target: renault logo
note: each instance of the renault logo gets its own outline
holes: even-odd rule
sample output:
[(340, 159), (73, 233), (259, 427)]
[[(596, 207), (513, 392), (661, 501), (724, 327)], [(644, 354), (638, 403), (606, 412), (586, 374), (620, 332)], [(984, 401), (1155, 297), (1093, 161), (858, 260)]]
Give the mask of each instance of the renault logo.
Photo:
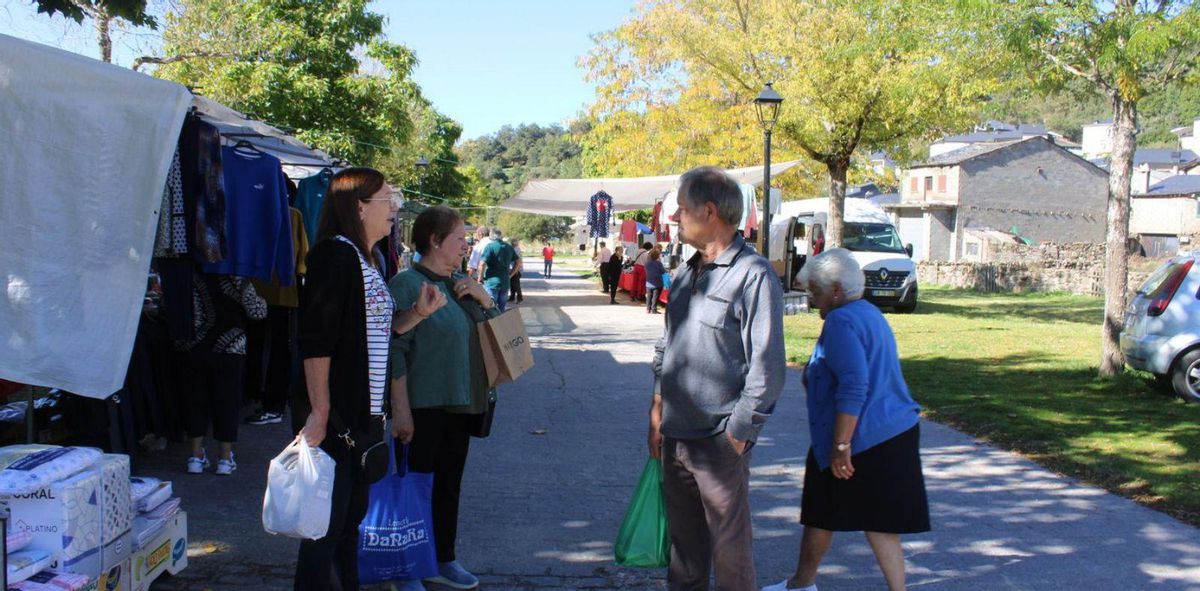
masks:
[(885, 268), (881, 268), (879, 272), (879, 277), (880, 279), (885, 281), (888, 279), (889, 275), (889, 271)]

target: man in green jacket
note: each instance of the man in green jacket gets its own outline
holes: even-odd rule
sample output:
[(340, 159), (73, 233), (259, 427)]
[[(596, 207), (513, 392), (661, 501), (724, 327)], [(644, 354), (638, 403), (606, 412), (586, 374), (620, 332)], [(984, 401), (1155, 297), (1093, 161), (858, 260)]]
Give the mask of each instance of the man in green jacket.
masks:
[(483, 278), (483, 282), (501, 312), (506, 310), (508, 297), (511, 284), (511, 274), (516, 257), (515, 252), (511, 245), (502, 240), (502, 231), (493, 227), (490, 234), (491, 242), (484, 248), (478, 268), (478, 275)]

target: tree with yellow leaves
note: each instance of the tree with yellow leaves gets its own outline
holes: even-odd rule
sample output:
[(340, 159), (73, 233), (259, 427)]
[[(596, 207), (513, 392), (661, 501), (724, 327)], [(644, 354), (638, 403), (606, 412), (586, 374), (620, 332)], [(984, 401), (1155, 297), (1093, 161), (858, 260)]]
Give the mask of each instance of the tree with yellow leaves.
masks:
[(760, 158), (761, 134), (750, 103), (764, 84), (770, 81), (785, 100), (775, 134), (783, 157), (802, 154), (825, 167), (830, 185), (830, 223), (826, 236), (830, 246), (840, 244), (846, 183), (856, 151), (864, 149), (905, 153), (908, 143), (966, 127), (974, 120), (982, 98), (995, 84), (993, 54), (978, 47), (979, 36), (966, 29), (945, 0), (645, 0), (625, 25), (596, 37), (597, 46), (583, 61), (592, 79), (600, 83), (592, 114), (598, 121), (585, 142), (585, 166), (609, 172), (642, 172), (655, 159), (672, 165), (753, 163)]

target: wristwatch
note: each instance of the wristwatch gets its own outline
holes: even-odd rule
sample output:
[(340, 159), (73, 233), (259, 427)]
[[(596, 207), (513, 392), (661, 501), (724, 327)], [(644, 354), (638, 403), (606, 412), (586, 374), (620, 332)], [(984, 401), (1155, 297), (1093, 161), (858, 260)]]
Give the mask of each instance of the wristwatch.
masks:
[(850, 448), (850, 442), (840, 442), (836, 443), (835, 447), (838, 452), (844, 452)]

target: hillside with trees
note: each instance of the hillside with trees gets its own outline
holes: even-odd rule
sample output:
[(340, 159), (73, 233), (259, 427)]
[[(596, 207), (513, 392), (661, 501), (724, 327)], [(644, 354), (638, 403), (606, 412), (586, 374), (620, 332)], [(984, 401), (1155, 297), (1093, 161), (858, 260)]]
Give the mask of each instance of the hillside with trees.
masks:
[[(578, 178), (582, 176), (581, 159), (582, 149), (577, 138), (588, 130), (587, 122), (577, 122), (567, 128), (557, 125), (522, 124), (517, 126), (505, 126), (495, 133), (463, 142), (457, 149), (461, 171), (467, 179), (467, 195), (471, 205), (483, 207), (495, 205), (513, 196), (529, 179)], [(479, 215), (483, 210), (474, 210), (469, 218), (497, 225), (519, 238), (542, 240), (565, 235), (572, 220), (568, 218), (536, 215), (492, 209), (487, 216)]]

